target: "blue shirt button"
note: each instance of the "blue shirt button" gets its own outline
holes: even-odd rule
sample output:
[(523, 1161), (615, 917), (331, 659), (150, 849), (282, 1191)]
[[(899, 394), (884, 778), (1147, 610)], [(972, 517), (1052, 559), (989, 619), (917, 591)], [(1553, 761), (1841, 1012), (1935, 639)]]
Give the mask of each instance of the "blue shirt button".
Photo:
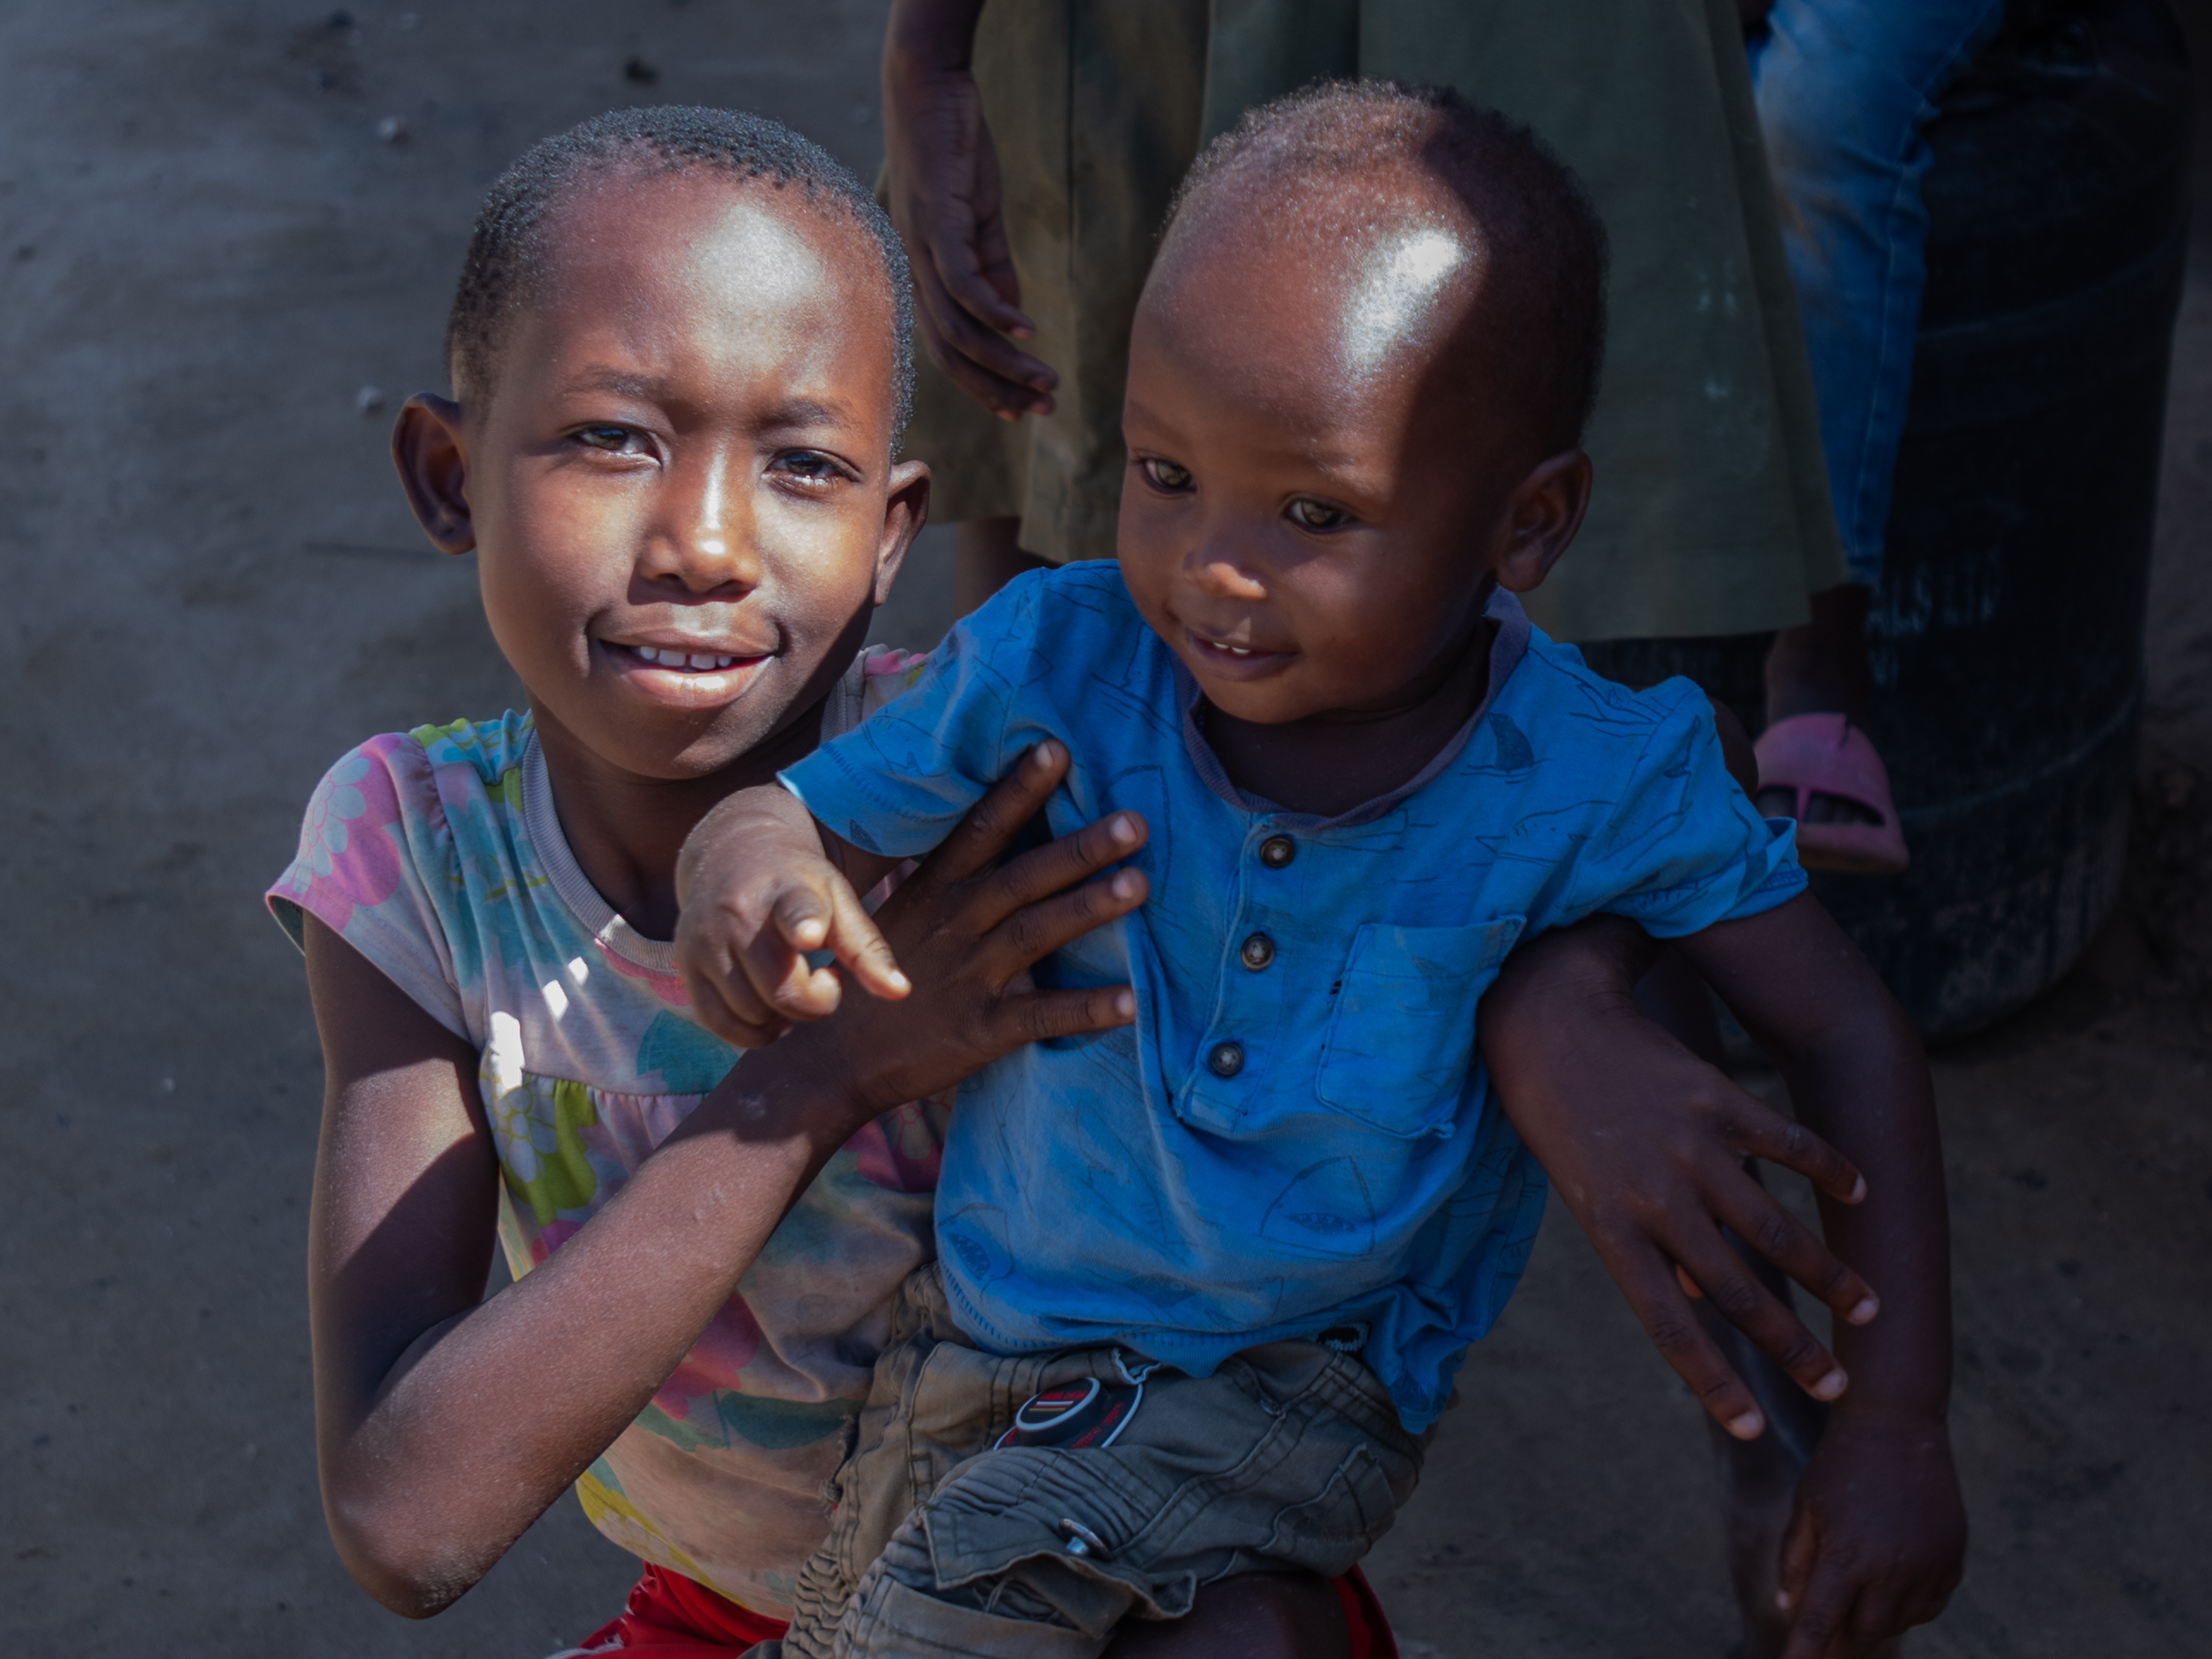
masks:
[(1269, 869), (1279, 870), (1287, 866), (1296, 858), (1297, 849), (1295, 842), (1289, 836), (1277, 835), (1263, 842), (1259, 849), (1259, 857), (1263, 865)]
[(1255, 933), (1243, 941), (1239, 951), (1239, 958), (1244, 967), (1255, 972), (1267, 968), (1275, 957), (1275, 947), (1271, 939), (1263, 933)]
[(1225, 1079), (1237, 1076), (1244, 1066), (1245, 1054), (1240, 1044), (1233, 1042), (1223, 1042), (1214, 1046), (1209, 1053), (1206, 1063), (1209, 1070), (1216, 1076)]

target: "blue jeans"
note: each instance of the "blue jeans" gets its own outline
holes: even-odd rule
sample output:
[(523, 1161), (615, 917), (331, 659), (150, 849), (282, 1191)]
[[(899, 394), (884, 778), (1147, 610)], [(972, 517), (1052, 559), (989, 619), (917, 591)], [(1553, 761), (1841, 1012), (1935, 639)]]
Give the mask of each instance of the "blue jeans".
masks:
[(1933, 100), (1957, 70), (1993, 35), (2002, 19), (2002, 0), (1777, 0), (1766, 36), (1753, 44), (1752, 70), (1760, 121), (1780, 202), (1784, 238), (1803, 316), (1832, 501), (1854, 581), (1878, 584), (1893, 467), (1903, 430), (1925, 269), (1926, 216), (1920, 185), (1933, 157), (1922, 131), (1937, 112)]

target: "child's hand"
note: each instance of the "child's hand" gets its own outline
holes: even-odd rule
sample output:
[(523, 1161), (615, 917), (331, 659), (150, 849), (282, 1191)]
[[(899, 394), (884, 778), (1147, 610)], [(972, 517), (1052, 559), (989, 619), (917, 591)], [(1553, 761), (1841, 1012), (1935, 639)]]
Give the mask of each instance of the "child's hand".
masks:
[(1003, 419), (1051, 412), (1056, 374), (1008, 340), (1033, 338), (1035, 327), (1018, 308), (1019, 289), (1004, 222), (999, 163), (969, 63), (979, 0), (962, 3), (902, 0), (887, 30), (883, 70), (887, 207), (911, 255), (917, 332), (930, 358), (960, 387)]
[(1067, 772), (1066, 746), (1048, 741), (1030, 750), (881, 906), (875, 918), (914, 973), (915, 994), (901, 1002), (855, 998), (834, 1018), (793, 1041), (837, 1049), (850, 1097), (867, 1115), (948, 1090), (982, 1066), (1025, 1044), (1127, 1026), (1135, 1017), (1135, 994), (1127, 984), (1039, 989), (1029, 971), (1043, 957), (1140, 907), (1150, 891), (1144, 872), (1128, 867), (1106, 873), (1143, 847), (1149, 828), (1137, 813), (1121, 811), (1002, 863), (1000, 860), (1019, 830), (1042, 810)]
[(1649, 965), (1650, 943), (1632, 923), (1601, 916), (1522, 946), (1509, 961), (1479, 1011), (1479, 1039), (1505, 1113), (1585, 1233), (1655, 1345), (1716, 1420), (1737, 1438), (1756, 1438), (1767, 1426), (1756, 1397), (1701, 1328), (1686, 1297), (1701, 1294), (1814, 1397), (1833, 1399), (1845, 1381), (1830, 1352), (1722, 1239), (1728, 1227), (1831, 1309), (1840, 1327), (1872, 1319), (1877, 1304), (1871, 1289), (1744, 1170), (1747, 1156), (1793, 1168), (1835, 1202), (1854, 1204), (1865, 1188), (1856, 1169), (1820, 1138), (1778, 1114), (1683, 1048), (1638, 1011), (1630, 992)]
[(1795, 1620), (1783, 1659), (1850, 1659), (1939, 1614), (1960, 1578), (1968, 1528), (1946, 1431), (1940, 1424), (1876, 1422), (1839, 1412), (1832, 1415), (1797, 1489), (1795, 1510), (1783, 1547), (1778, 1601)]
[(701, 1022), (742, 1049), (765, 1046), (798, 1023), (826, 1018), (842, 1000), (842, 981), (833, 969), (810, 967), (806, 954), (827, 950), (872, 995), (890, 1000), (903, 999), (912, 988), (847, 878), (824, 854), (819, 833), (800, 804), (780, 787), (746, 790), (717, 809), (688, 842), (679, 863), (679, 895), (684, 901), (675, 940), (677, 966)]

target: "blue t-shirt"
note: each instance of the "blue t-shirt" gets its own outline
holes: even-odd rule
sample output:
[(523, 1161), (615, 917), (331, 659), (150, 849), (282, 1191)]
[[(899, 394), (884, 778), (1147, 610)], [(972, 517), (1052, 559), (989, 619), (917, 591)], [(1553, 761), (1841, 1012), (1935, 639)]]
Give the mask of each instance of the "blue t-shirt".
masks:
[(1332, 819), (1285, 811), (1237, 790), (1201, 736), (1198, 687), (1136, 611), (1115, 564), (1097, 561), (1024, 576), (954, 630), (914, 686), (868, 721), (781, 775), (820, 823), (862, 849), (908, 857), (933, 848), (1029, 746), (1050, 735), (1066, 744), (1073, 763), (1046, 816), (1055, 836), (1123, 808), (1145, 816), (1151, 839), (1129, 861), (1151, 879), (1147, 903), (1039, 964), (1041, 985), (1133, 984), (1139, 1016), (1133, 1028), (1024, 1047), (970, 1079), (954, 1109), (938, 1195), (938, 1239), (951, 1309), (976, 1342), (1002, 1353), (1116, 1343), (1197, 1376), (1255, 1343), (1352, 1328), (1411, 1431), (1434, 1420), (1466, 1345), (1490, 1327), (1522, 1269), (1543, 1206), (1543, 1176), (1497, 1107), (1474, 1047), (1476, 1003), (1518, 939), (1607, 910), (1668, 938), (1775, 907), (1804, 887), (1788, 825), (1764, 822), (1727, 774), (1705, 698), (1685, 680), (1635, 695), (1588, 672), (1577, 653), (1535, 633), (1510, 593), (1498, 593), (1488, 694), (1466, 727), (1408, 784)]

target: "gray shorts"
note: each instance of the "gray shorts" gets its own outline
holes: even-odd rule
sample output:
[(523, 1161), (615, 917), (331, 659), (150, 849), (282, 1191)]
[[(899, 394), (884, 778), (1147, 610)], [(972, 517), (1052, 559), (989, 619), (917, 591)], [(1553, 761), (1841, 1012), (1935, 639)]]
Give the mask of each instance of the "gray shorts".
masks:
[[(836, 1508), (828, 1541), (800, 1573), (784, 1659), (855, 1656), (1089, 1656), (1102, 1653), (1122, 1618), (1173, 1619), (1188, 1612), (1198, 1586), (1237, 1573), (1276, 1570), (1343, 1575), (1388, 1528), (1418, 1480), (1427, 1437), (1407, 1434), (1379, 1381), (1355, 1355), (1308, 1340), (1273, 1342), (1236, 1354), (1210, 1377), (1194, 1378), (1112, 1347), (1000, 1358), (976, 1350), (953, 1324), (933, 1263), (906, 1281), (850, 1455), (832, 1483)], [(1024, 1417), (1041, 1439), (1075, 1431), (1079, 1443), (997, 1443), (1034, 1397), (1058, 1390), (1087, 1407), (1039, 1431), (1051, 1402)]]

